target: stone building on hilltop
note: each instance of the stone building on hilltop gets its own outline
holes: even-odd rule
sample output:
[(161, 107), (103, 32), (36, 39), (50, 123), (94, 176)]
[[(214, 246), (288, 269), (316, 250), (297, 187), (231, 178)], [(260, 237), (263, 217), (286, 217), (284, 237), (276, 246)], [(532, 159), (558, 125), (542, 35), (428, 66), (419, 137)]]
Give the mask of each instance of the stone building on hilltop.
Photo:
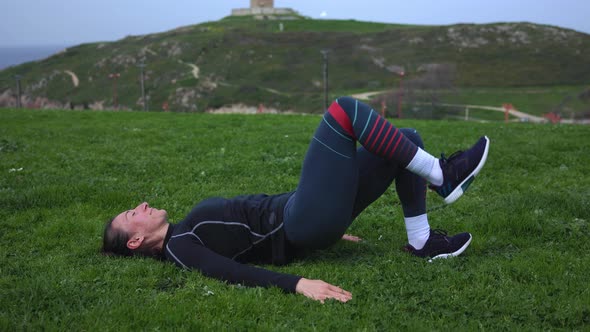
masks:
[(250, 3), (250, 7), (253, 8), (274, 8), (274, 0), (251, 0)]
[(250, 8), (246, 8), (232, 9), (232, 16), (246, 16), (251, 15), (258, 19), (270, 18), (272, 19), (274, 15), (281, 15), (283, 19), (288, 18), (289, 15), (296, 15), (293, 18), (297, 15), (299, 15), (296, 11), (290, 8), (274, 8), (274, 0), (250, 0)]

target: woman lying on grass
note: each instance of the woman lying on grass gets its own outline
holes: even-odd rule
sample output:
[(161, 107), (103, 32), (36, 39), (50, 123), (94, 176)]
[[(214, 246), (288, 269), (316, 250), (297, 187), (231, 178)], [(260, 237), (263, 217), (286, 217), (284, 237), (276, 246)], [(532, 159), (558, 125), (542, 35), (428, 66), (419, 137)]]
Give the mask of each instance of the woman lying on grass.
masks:
[[(126, 256), (141, 255), (170, 260), (180, 267), (198, 270), (204, 275), (233, 283), (239, 283), (250, 286), (277, 286), (287, 292), (296, 292), (316, 300), (334, 299), (345, 302), (352, 298), (352, 293), (320, 280), (310, 280), (297, 276), (275, 272), (245, 264), (252, 263), (283, 265), (311, 250), (327, 248), (343, 238), (355, 241), (354, 237), (344, 236), (346, 230), (360, 213), (384, 193), (394, 180), (403, 210), (409, 244), (404, 248), (415, 256), (432, 259), (460, 255), (472, 241), (469, 232), (448, 237), (444, 231), (431, 231), (426, 214), (426, 180), (448, 205), (460, 197), (484, 165), (489, 150), (489, 138), (481, 137), (468, 151), (455, 153), (449, 158), (437, 159), (423, 150), (423, 143), (415, 130), (396, 128), (365, 104), (349, 97), (336, 99), (325, 114), (311, 142), (304, 161), (300, 181), (296, 191), (270, 196), (264, 194), (236, 197), (231, 199), (211, 198), (201, 202), (178, 224), (168, 223), (166, 211), (153, 208), (146, 203), (118, 215), (105, 227), (103, 252)], [(363, 146), (356, 150), (357, 140)]]

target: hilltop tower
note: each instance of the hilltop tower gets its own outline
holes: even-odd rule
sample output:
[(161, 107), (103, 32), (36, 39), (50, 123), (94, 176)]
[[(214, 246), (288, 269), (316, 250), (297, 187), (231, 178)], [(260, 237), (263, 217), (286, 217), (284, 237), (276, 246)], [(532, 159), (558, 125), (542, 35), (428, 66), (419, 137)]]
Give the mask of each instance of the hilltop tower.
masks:
[(274, 8), (274, 0), (250, 0), (250, 8)]
[(250, 0), (250, 8), (246, 8), (232, 9), (232, 16), (244, 16), (251, 15), (258, 19), (271, 19), (275, 18), (275, 15), (281, 15), (281, 19), (297, 18), (294, 16), (290, 17), (289, 15), (299, 15), (296, 11), (290, 8), (274, 8), (274, 0)]

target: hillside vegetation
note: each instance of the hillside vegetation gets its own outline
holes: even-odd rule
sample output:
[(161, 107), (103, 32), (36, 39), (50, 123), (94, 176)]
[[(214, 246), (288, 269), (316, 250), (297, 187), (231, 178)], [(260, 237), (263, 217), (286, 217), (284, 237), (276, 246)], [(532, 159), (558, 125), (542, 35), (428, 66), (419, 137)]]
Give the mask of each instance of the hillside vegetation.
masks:
[[(140, 109), (142, 105), (139, 64), (145, 62), (145, 87), (150, 109), (161, 110), (165, 102), (172, 111), (199, 111), (237, 103), (243, 103), (256, 106), (260, 103), (282, 110), (318, 112), (323, 104), (322, 49), (329, 49), (330, 91), (334, 96), (349, 92), (390, 89), (398, 85), (400, 71), (404, 71), (409, 79), (420, 76), (428, 68), (438, 65), (451, 66), (453, 86), (462, 87), (507, 87), (587, 84), (590, 76), (590, 66), (586, 55), (590, 53), (590, 35), (556, 27), (524, 23), (504, 23), (481, 25), (466, 24), (447, 26), (418, 26), (349, 21), (299, 19), (293, 20), (254, 20), (250, 18), (231, 18), (184, 27), (161, 33), (128, 37), (115, 42), (92, 43), (72, 47), (44, 60), (9, 68), (0, 72), (0, 107), (14, 104), (14, 75), (22, 75), (24, 103), (31, 107), (84, 108), (110, 108), (114, 107), (112, 72), (121, 74), (117, 82), (118, 104), (123, 108)], [(73, 73), (79, 82), (75, 87)]]

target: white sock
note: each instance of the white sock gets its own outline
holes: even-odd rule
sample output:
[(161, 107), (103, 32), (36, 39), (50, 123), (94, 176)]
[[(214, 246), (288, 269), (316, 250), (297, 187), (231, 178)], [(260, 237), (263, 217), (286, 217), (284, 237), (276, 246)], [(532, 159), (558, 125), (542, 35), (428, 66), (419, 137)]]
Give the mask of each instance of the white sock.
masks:
[(427, 214), (422, 214), (422, 215), (411, 217), (404, 217), (408, 238), (408, 243), (418, 250), (422, 249), (429, 237), (430, 229), (428, 221)]
[(418, 175), (426, 179), (427, 181), (436, 186), (439, 186), (443, 184), (443, 175), (442, 170), (440, 167), (439, 160), (422, 149), (418, 148), (417, 152), (406, 168), (413, 173)]

